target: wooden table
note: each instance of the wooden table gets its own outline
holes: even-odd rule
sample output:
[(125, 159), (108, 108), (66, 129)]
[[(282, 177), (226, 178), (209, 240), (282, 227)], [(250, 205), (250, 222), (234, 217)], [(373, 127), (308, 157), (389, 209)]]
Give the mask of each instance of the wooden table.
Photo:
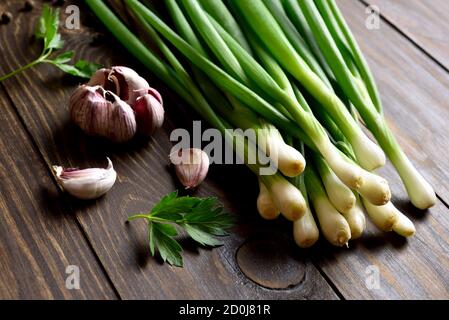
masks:
[[(192, 119), (200, 119), (152, 75), (146, 72), (96, 21), (81, 4), (82, 26), (80, 30), (62, 29), (67, 48), (75, 50), (77, 56), (108, 65), (126, 64), (139, 70), (164, 95), (167, 118), (164, 127), (150, 140), (118, 146), (84, 136), (69, 120), (67, 101), (78, 82), (51, 67), (39, 66), (0, 85), (0, 298), (27, 299), (266, 299), (435, 299), (449, 298), (449, 106), (449, 42), (448, 29), (449, 3), (444, 0), (368, 0), (380, 8), (382, 16), (379, 31), (365, 28), (367, 3), (354, 0), (339, 0), (340, 5), (372, 68), (381, 91), (387, 119), (407, 154), (438, 192), (438, 204), (426, 213), (416, 210), (410, 205), (400, 180), (390, 164), (380, 172), (391, 182), (395, 204), (411, 217), (417, 228), (416, 236), (407, 240), (391, 233), (380, 233), (371, 224), (362, 239), (350, 243), (349, 248), (334, 248), (322, 240), (311, 250), (302, 250), (294, 246), (291, 234), (291, 224), (285, 221), (265, 222), (257, 215), (255, 204), (257, 193), (256, 180), (244, 166), (213, 166), (207, 180), (195, 194), (203, 196), (215, 195), (241, 220), (221, 248), (205, 249), (183, 239), (185, 268), (170, 267), (149, 255), (145, 222), (124, 223), (129, 214), (148, 211), (159, 198), (178, 187), (167, 157), (170, 149), (169, 134), (176, 127), (191, 128)], [(10, 24), (0, 26), (0, 75), (8, 72), (38, 56), (40, 48), (31, 37), (42, 3), (37, 1), (34, 11), (18, 13), (23, 1), (7, 0), (0, 3), (0, 11), (11, 11), (14, 17)], [(84, 167), (105, 165), (106, 155), (111, 158), (119, 175), (118, 182), (107, 196), (95, 202), (76, 201), (62, 193), (57, 186), (50, 167), (55, 164)], [(66, 289), (67, 269), (70, 264), (80, 267), (80, 290)], [(379, 270), (380, 287), (370, 290), (369, 283), (374, 270)]]

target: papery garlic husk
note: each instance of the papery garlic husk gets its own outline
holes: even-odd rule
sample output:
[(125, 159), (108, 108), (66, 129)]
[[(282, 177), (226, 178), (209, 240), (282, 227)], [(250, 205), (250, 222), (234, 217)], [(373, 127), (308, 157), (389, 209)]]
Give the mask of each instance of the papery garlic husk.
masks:
[(113, 141), (118, 142), (124, 142), (133, 138), (137, 131), (137, 126), (134, 112), (130, 106), (113, 93), (105, 90), (100, 86), (90, 87), (92, 86), (83, 85), (76, 89), (70, 99), (70, 112), (72, 121), (76, 123), (85, 133), (92, 135), (96, 135), (108, 138)]
[(122, 100), (132, 106), (141, 95), (141, 90), (150, 90), (150, 84), (133, 70), (129, 68), (121, 66), (116, 66), (106, 70), (105, 68), (98, 70), (92, 77), (88, 83), (89, 86), (101, 86), (105, 89), (114, 93)]
[(59, 166), (55, 166), (53, 167), (58, 183), (66, 192), (75, 197), (80, 199), (87, 200), (97, 199), (109, 191), (115, 183), (117, 175), (113, 167), (111, 160), (108, 157), (108, 165), (106, 169), (99, 168), (79, 169), (65, 169)]
[(132, 105), (132, 109), (134, 110), (136, 118), (138, 132), (143, 135), (148, 136), (152, 135), (155, 131), (163, 125), (164, 117), (165, 112), (163, 106), (163, 101), (161, 96), (155, 89), (151, 88), (146, 93), (137, 98), (136, 102)]
[(176, 174), (183, 186), (187, 189), (195, 188), (203, 181), (207, 175), (210, 163), (208, 155), (204, 151), (200, 149), (194, 148), (189, 148), (185, 149), (180, 149), (179, 151), (175, 152), (170, 155), (170, 160), (174, 166)]

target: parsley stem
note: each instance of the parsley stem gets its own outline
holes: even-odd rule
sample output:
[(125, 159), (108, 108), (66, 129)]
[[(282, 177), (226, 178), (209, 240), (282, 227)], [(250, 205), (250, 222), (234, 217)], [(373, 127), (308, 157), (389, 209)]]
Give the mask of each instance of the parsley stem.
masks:
[(14, 76), (15, 75), (24, 71), (36, 65), (41, 62), (39, 59), (38, 59), (10, 73), (0, 78), (0, 82), (1, 82), (9, 78)]
[(131, 221), (139, 219), (150, 219), (149, 215), (140, 214), (136, 214), (138, 215), (135, 215), (128, 217), (128, 221)]
[(157, 222), (165, 222), (179, 224), (185, 222), (185, 219), (175, 220), (168, 220), (163, 218), (155, 217), (150, 214), (151, 215), (141, 214), (136, 214), (138, 215), (134, 215), (128, 218), (128, 221), (131, 221), (139, 219), (146, 219), (150, 221)]
[(183, 219), (179, 220), (169, 220), (157, 217), (154, 217), (150, 215), (148, 218), (150, 221), (161, 222), (165, 222), (174, 223), (178, 224), (184, 221)]
[(45, 59), (51, 54), (51, 50), (45, 54), (42, 55), (37, 59), (31, 62), (24, 66), (23, 66), (16, 70), (8, 74), (3, 76), (0, 78), (0, 82), (2, 82), (7, 79), (14, 76), (43, 62), (45, 62)]

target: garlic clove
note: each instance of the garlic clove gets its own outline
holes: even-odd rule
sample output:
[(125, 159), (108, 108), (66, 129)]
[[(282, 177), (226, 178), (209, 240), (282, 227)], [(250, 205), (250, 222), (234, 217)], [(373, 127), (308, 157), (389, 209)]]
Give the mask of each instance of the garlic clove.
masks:
[(63, 190), (75, 197), (80, 199), (87, 200), (97, 199), (109, 191), (115, 183), (117, 175), (113, 167), (111, 160), (107, 157), (108, 165), (106, 169), (99, 168), (79, 169), (65, 169), (59, 166), (53, 166), (54, 171), (59, 185), (63, 188)]
[(115, 83), (110, 81), (108, 81), (108, 77), (111, 72), (111, 69), (104, 68), (100, 68), (102, 69), (99, 69), (93, 74), (91, 78), (87, 84), (87, 86), (101, 86), (107, 90), (111, 91), (115, 91)]
[(111, 91), (107, 91), (100, 86), (90, 87), (92, 86), (82, 85), (73, 93), (70, 99), (70, 109), (71, 119), (85, 132), (90, 135), (96, 135), (108, 138), (113, 141), (118, 142), (124, 142), (130, 140), (136, 134), (137, 126), (134, 112), (131, 107)]
[(170, 160), (175, 167), (176, 174), (180, 181), (186, 189), (196, 188), (205, 178), (207, 175), (210, 163), (208, 155), (204, 151), (200, 149), (192, 148), (187, 149), (180, 149), (179, 151), (175, 152), (170, 155)]
[(105, 89), (112, 92), (118, 96), (124, 101), (130, 105), (134, 104), (137, 98), (141, 96), (141, 91), (150, 89), (148, 82), (132, 69), (121, 66), (117, 66), (110, 69), (100, 69), (94, 74), (88, 84), (90, 86), (95, 86), (100, 85)]
[(160, 95), (156, 90), (151, 88), (148, 93), (143, 95), (138, 98), (132, 107), (136, 115), (137, 127), (138, 132), (146, 136), (152, 135), (156, 130), (162, 126), (164, 119), (164, 111), (162, 99)]
[(151, 94), (162, 106), (163, 104), (163, 100), (161, 95), (156, 89), (152, 88), (148, 89), (148, 94)]

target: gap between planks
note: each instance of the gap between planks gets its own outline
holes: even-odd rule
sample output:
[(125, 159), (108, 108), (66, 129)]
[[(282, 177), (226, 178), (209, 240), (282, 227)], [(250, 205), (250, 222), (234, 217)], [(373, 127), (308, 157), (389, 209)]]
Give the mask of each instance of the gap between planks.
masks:
[[(449, 68), (445, 66), (442, 62), (437, 59), (439, 58), (434, 57), (431, 52), (427, 50), (415, 40), (404, 31), (400, 26), (395, 24), (391, 19), (384, 15), (380, 12), (380, 18), (392, 28), (401, 35), (405, 38), (411, 43), (420, 51), (441, 68), (449, 74)], [(367, 2), (365, 1), (367, 0), (358, 0), (367, 7), (371, 6), (371, 4)]]
[(331, 288), (333, 290), (340, 300), (347, 300), (345, 296), (343, 294), (338, 288), (338, 287), (325, 272), (321, 266), (315, 260), (314, 262), (313, 256), (311, 259), (313, 266), (317, 269), (319, 273), (324, 279)]

